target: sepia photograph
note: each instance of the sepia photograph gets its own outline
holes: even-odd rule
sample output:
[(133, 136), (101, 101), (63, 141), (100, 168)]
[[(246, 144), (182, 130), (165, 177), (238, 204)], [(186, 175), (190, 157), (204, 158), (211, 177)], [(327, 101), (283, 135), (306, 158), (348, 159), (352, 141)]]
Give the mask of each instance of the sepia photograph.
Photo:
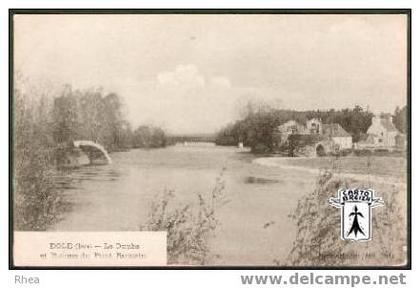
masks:
[(410, 267), (410, 216), (411, 170), (410, 10), (49, 10), (16, 10), (10, 12), (10, 184), (11, 266), (16, 267), (160, 267), (237, 268), (268, 267), (275, 269), (376, 267), (399, 269)]

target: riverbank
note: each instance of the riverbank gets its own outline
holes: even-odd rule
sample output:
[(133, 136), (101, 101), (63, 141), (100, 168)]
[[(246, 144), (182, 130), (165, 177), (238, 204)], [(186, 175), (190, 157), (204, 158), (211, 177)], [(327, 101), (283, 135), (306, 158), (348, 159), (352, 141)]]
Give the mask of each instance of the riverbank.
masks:
[(406, 176), (407, 164), (405, 158), (399, 157), (351, 157), (339, 157), (341, 158), (329, 157), (300, 158), (294, 157), (263, 157), (253, 160), (254, 163), (262, 166), (275, 167), (286, 169), (297, 170), (317, 175), (320, 173), (320, 170), (333, 170), (337, 176), (364, 182), (373, 182), (394, 185), (406, 185)]

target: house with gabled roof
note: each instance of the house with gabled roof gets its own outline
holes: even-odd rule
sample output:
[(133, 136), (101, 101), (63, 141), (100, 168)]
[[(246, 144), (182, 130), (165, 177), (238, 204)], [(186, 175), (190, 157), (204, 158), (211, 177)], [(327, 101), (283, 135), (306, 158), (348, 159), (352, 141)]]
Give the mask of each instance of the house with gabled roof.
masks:
[(383, 115), (382, 117), (377, 115), (372, 118), (372, 124), (367, 131), (367, 133), (369, 136), (370, 143), (376, 148), (391, 148), (397, 146), (396, 139), (398, 134), (400, 134), (392, 122), (390, 115)]
[(334, 123), (330, 124), (322, 124), (322, 135), (327, 138), (333, 141), (334, 144), (338, 146), (339, 149), (351, 149), (353, 144), (352, 140), (352, 136), (346, 131), (337, 123)]
[(275, 137), (278, 143), (278, 145), (281, 145), (285, 143), (290, 135), (298, 134), (302, 134), (305, 133), (305, 126), (297, 121), (295, 120), (289, 120), (282, 124), (277, 127), (277, 131), (273, 132), (275, 133)]
[(279, 128), (278, 129), (278, 131), (285, 134), (300, 134), (305, 132), (305, 126), (301, 124), (295, 120), (290, 120), (277, 127)]

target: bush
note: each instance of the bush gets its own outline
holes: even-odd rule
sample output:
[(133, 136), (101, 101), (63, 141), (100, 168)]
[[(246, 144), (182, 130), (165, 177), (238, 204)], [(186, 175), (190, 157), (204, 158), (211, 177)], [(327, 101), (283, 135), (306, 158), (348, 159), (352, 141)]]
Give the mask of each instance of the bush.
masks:
[(140, 126), (133, 132), (132, 143), (133, 148), (158, 148), (165, 147), (167, 144), (165, 132), (161, 128), (145, 126)]
[(353, 153), (353, 150), (351, 149), (340, 149), (338, 153), (338, 156), (347, 156)]
[(148, 231), (167, 231), (167, 242), (168, 264), (193, 265), (206, 265), (216, 256), (210, 253), (209, 241), (219, 224), (216, 213), (218, 208), (226, 203), (224, 195), (224, 182), (222, 179), (223, 172), (217, 179), (216, 184), (208, 197), (202, 194), (197, 193), (196, 201), (191, 203), (182, 203), (176, 204), (175, 194), (174, 191), (166, 190), (152, 203), (148, 219), (146, 224), (141, 226), (141, 230)]
[(291, 250), (284, 265), (303, 266), (386, 265), (403, 265), (406, 259), (403, 249), (406, 244), (405, 220), (396, 198), (397, 192), (395, 186), (391, 191), (381, 192), (386, 206), (375, 209), (373, 220), (374, 237), (372, 241), (362, 242), (343, 241), (340, 237), (340, 211), (328, 205), (329, 197), (336, 197), (338, 188), (351, 187), (349, 183), (341, 179), (335, 179), (331, 171), (323, 171), (318, 178), (314, 191), (300, 200), (297, 207), (291, 216), (297, 225), (297, 233)]
[(53, 224), (60, 220), (61, 211), (67, 208), (67, 203), (60, 196), (60, 192), (54, 185), (52, 178), (52, 171), (50, 167), (49, 160), (48, 151), (37, 149), (32, 146), (32, 151), (26, 151), (25, 156), (25, 160), (15, 154), (14, 185), (14, 224), (15, 230), (34, 231), (44, 231)]
[(55, 150), (50, 131), (46, 124), (48, 121), (48, 113), (45, 113), (46, 108), (46, 104), (44, 100), (35, 101), (28, 96), (22, 94), (20, 89), (15, 89), (13, 124), (13, 190), (14, 204), (13, 208), (14, 224), (14, 230), (41, 231), (45, 230), (50, 226), (59, 220), (60, 211), (64, 209), (67, 204), (60, 195), (61, 191), (55, 187), (52, 179), (53, 169), (53, 155)]
[(328, 171), (324, 171), (317, 180), (316, 187), (313, 192), (298, 202), (298, 205), (291, 217), (296, 221), (297, 227), (297, 235), (287, 260), (287, 265), (300, 266), (313, 266), (343, 264), (337, 257), (348, 242), (341, 241), (340, 236), (340, 213), (331, 213), (332, 207), (328, 205), (328, 198), (335, 196), (336, 192), (343, 184), (341, 181), (336, 181), (332, 180), (332, 173)]
[(354, 153), (354, 155), (359, 156), (370, 156), (374, 153), (370, 150), (366, 149), (358, 149), (353, 151)]

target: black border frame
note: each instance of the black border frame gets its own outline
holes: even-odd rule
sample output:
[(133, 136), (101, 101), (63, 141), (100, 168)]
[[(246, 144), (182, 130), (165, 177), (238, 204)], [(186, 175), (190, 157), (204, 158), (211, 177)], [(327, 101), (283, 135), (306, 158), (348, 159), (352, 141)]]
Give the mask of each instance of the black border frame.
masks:
[[(412, 159), (411, 158), (411, 117), (412, 113), (411, 102), (411, 28), (411, 9), (90, 9), (43, 9), (31, 8), (17, 9), (11, 8), (9, 11), (9, 270), (411, 270), (412, 256), (412, 244), (411, 231), (412, 225), (411, 204), (411, 191), (412, 187), (411, 178)], [(80, 266), (76, 267), (62, 266), (45, 266), (41, 267), (33, 266), (15, 266), (13, 262), (13, 205), (13, 94), (14, 88), (13, 84), (14, 66), (13, 58), (14, 38), (13, 39), (14, 32), (13, 19), (14, 15), (21, 15), (23, 14), (70, 14), (74, 15), (81, 14), (149, 14), (222, 14), (292, 14), (296, 15), (315, 14), (402, 14), (407, 16), (407, 137), (407, 233), (407, 263), (402, 266), (132, 266)]]

